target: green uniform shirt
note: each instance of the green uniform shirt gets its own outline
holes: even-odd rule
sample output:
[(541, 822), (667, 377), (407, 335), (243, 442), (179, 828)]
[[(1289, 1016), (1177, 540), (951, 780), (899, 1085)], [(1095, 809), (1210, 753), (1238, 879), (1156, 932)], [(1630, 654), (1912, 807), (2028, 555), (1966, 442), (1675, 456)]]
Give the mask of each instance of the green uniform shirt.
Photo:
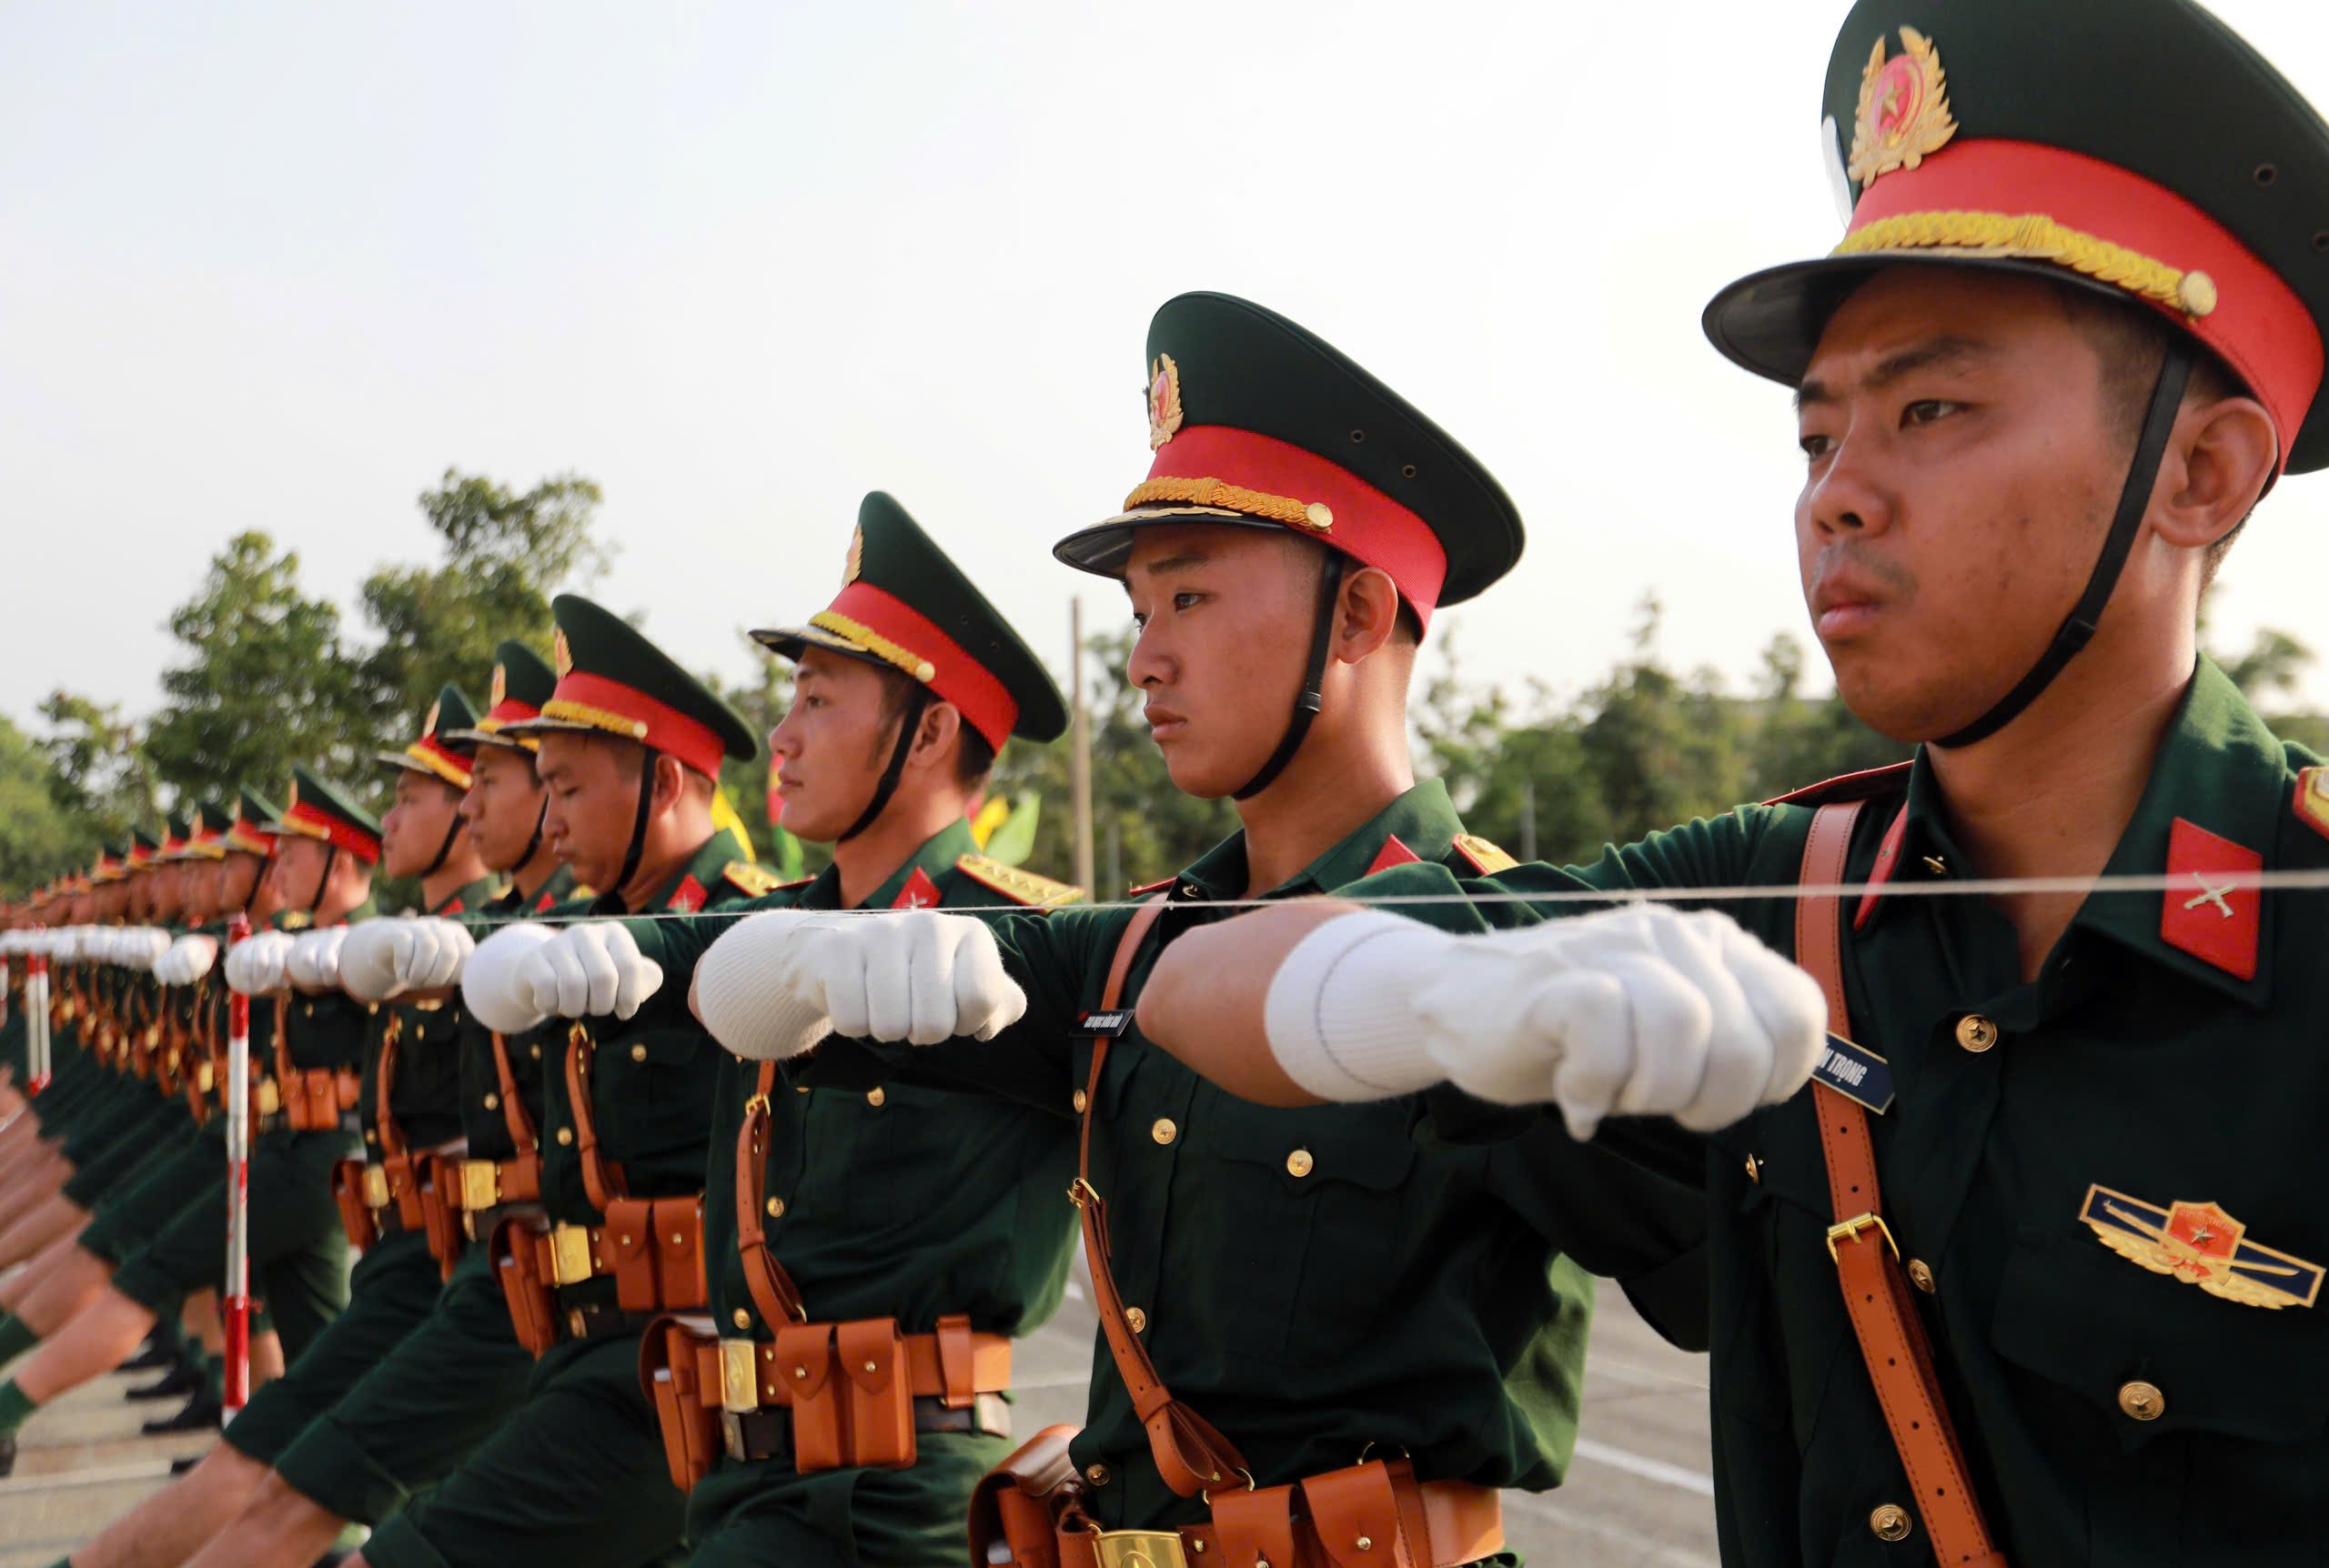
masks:
[[(2248, 1305), (2134, 1262), (2086, 1221), (2092, 1190), (2124, 1212), (2213, 1201), (2256, 1245), (2291, 1255), (2247, 1276), (2304, 1292), (2329, 1260), (2329, 1145), (2319, 1127), (2329, 1088), (2323, 1020), (2329, 1017), (2329, 895), (2305, 889), (2209, 894), (2205, 875), (2179, 870), (2171, 839), (2203, 829), (2281, 870), (2329, 869), (2329, 833), (2295, 809), (2298, 769), (2314, 759), (2274, 738), (2220, 670), (2203, 659), (2105, 874), (2176, 877), (2172, 891), (2096, 891), (2032, 981), (2023, 981), (2014, 928), (1983, 899), (1882, 896), (1844, 940), (1851, 1038), (1890, 1060), (1897, 1102), (1870, 1121), (1885, 1211), (1903, 1257), (1927, 1265), (1936, 1290), (1918, 1299), (1964, 1452), (1999, 1548), (2011, 1563), (2294, 1563), (2319, 1556), (2329, 1516), (2329, 1304)], [(1727, 1564), (1931, 1562), (1924, 1532), (1888, 1547), (1870, 1533), (1871, 1510), (1912, 1500), (1844, 1311), (1824, 1233), (1834, 1220), (1809, 1092), (1703, 1141), (1660, 1122), (1614, 1123), (1603, 1139), (1703, 1183), (1708, 1197), (1716, 1312), (1712, 1396), (1719, 1521)], [(1527, 868), (1465, 888), (1482, 892), (1796, 882), (1810, 810), (1756, 806), (1654, 836), (1578, 871)], [(1889, 827), (1906, 809), (1893, 880), (1931, 881), (1967, 871), (1925, 758), (1861, 812), (1844, 879), (1870, 878)], [(1792, 900), (1725, 906), (1775, 949), (1792, 951)], [(1406, 868), (1354, 893), (1449, 892), (1451, 879)], [(1481, 904), (1470, 925), (1530, 920), (1526, 905)], [(2218, 951), (2215, 962), (2168, 940), (2170, 931)], [(2122, 1392), (2139, 1381), (2159, 1391), (2156, 1405)], [(2238, 971), (2252, 919), (2253, 975)]]
[[(1703, 1216), (1688, 1191), (1544, 1132), (1479, 1149), (1421, 1148), (1414, 1136), (1418, 1101), (1273, 1111), (1234, 1100), (1142, 1040), (1134, 1028), (1110, 1046), (1093, 1135), (1092, 1181), (1108, 1203), (1115, 1275), (1125, 1302), (1144, 1312), (1144, 1341), (1164, 1383), (1234, 1442), (1265, 1486), (1351, 1465), (1363, 1452), (1411, 1454), (1422, 1477), (1542, 1490), (1558, 1483), (1574, 1441), (1595, 1271), (1626, 1279), (1654, 1313), (1685, 1334), (1704, 1309)], [(1009, 968), (1029, 994), (1026, 1017), (992, 1041), (881, 1050), (829, 1040), (809, 1070), (827, 1079), (875, 1066), (981, 1086), (1056, 1115), (1070, 1139), (1094, 1045), (1077, 1020), (1097, 1006), (1129, 910), (1120, 908), (1003, 919), (996, 931)], [(1158, 1476), (1144, 1429), (1103, 1342), (1095, 1348), (1087, 1423), (1073, 1447), (1077, 1470), (1109, 1477), (1086, 1492), (1086, 1507), (1108, 1528), (1164, 1524), (1203, 1517), (1202, 1501), (1175, 1497)], [(1312, 896), (1361, 879), (1396, 839), (1426, 862), (1465, 865), (1458, 819), (1436, 780), (1413, 788), (1271, 897)], [(1239, 834), (1175, 879), (1167, 909), (1132, 969), (1122, 1003), (1130, 1006), (1162, 946), (1244, 896), (1248, 871)]]
[[(395, 1000), (377, 1010), (367, 1035), (359, 1106), (368, 1156), (378, 1156), (383, 1147), (378, 1127), (378, 1078), (387, 1031), (393, 1027), (398, 1034), (388, 1105), (406, 1148), (423, 1152), (461, 1137), (460, 1101), (463, 1077), (459, 1038), (466, 1011), (458, 992), (440, 1001)], [(460, 887), (428, 914), (448, 919), (487, 908), (499, 895), (499, 879), (491, 876)]]
[[(838, 1322), (894, 1315), (905, 1332), (929, 1332), (942, 1315), (967, 1313), (977, 1330), (1018, 1336), (1042, 1324), (1060, 1304), (1074, 1242), (1074, 1211), (1064, 1197), (1074, 1171), (1057, 1112), (902, 1083), (863, 1091), (780, 1083), (772, 1096), (761, 1199), (771, 1250), (794, 1281), (813, 1320)], [(735, 1223), (737, 1140), (760, 1064), (722, 1054), (706, 1175), (706, 1229), (711, 1309), (721, 1333), (770, 1337), (745, 1285)], [(978, 848), (966, 822), (957, 821), (932, 838), (860, 907), (870, 909), (938, 906), (953, 910), (1020, 907), (1023, 902), (962, 869)], [(733, 921), (726, 918), (693, 922), (639, 922), (641, 944), (669, 956), (664, 992), (684, 998), (695, 956)], [(775, 908), (842, 909), (839, 870), (830, 868), (816, 879), (753, 900), (736, 913)]]
[[(660, 1013), (652, 1020), (590, 1020), (595, 1041), (588, 1084), (600, 1159), (620, 1167), (630, 1196), (642, 1198), (692, 1194), (701, 1191), (716, 1078), (726, 1055), (691, 1018), (671, 1019)], [(544, 1207), (552, 1220), (591, 1226), (604, 1221), (587, 1194), (564, 1066), (573, 1025), (555, 1018), (528, 1040), (543, 1045), (540, 1133)], [(681, 871), (646, 902), (651, 910), (685, 912), (739, 902), (761, 885), (741, 844), (731, 830), (714, 831)], [(581, 911), (596, 918), (623, 913), (615, 895), (600, 895)]]

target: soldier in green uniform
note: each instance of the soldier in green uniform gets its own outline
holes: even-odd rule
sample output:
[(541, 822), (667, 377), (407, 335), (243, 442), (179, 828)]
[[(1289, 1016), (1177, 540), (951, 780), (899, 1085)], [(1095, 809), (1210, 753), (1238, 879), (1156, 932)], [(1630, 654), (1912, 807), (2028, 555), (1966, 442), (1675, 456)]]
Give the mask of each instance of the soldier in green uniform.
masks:
[[(1057, 1115), (1001, 1099), (969, 1100), (912, 1085), (792, 1091), (773, 1063), (729, 1059), (722, 1066), (705, 1185), (711, 1323), (670, 1326), (645, 1352), (676, 1483), (691, 1486), (687, 1531), (696, 1565), (767, 1562), (919, 1565), (955, 1555), (973, 1485), (1007, 1453), (1010, 1340), (1033, 1331), (1057, 1309), (1068, 1268), (1074, 1211), (1059, 1199), (1074, 1171)], [(997, 754), (1013, 735), (1047, 743), (1065, 729), (1064, 704), (1040, 660), (903, 508), (878, 491), (863, 499), (837, 598), (799, 627), (753, 636), (798, 665), (792, 707), (772, 735), (788, 830), (834, 849), (824, 873), (713, 917), (629, 923), (627, 934), (575, 926), (539, 950), (512, 981), (554, 990), (559, 970), (609, 966), (614, 985), (561, 998), (560, 1009), (660, 984), (641, 1017), (680, 1016), (693, 957), (744, 910), (1051, 908), (1078, 900), (1082, 892), (980, 856), (968, 824)], [(804, 1333), (838, 1347), (871, 1333), (899, 1359), (909, 1403), (895, 1426), (857, 1450), (817, 1452), (769, 1372)], [(744, 1377), (724, 1387), (720, 1369), (733, 1365)]]
[[(554, 691), (556, 677), (549, 666), (525, 643), (509, 639), (497, 647), (488, 710), (471, 728), (451, 731), (449, 739), (472, 746), (472, 784), (462, 799), (461, 810), (484, 863), (509, 877), (509, 889), (479, 912), (503, 919), (527, 912), (541, 914), (574, 894), (574, 877), (551, 850), (546, 830), (548, 798), (534, 766), (540, 742), (533, 734), (503, 735), (505, 726), (537, 715)], [(470, 1067), (469, 1054), (462, 1057), (465, 1072)]]
[[(972, 1085), (1044, 1110), (1088, 1141), (1075, 1186), (1104, 1333), (1086, 1425), (1069, 1446), (1035, 1446), (1013, 1468), (1072, 1468), (1081, 1502), (1017, 1551), (1088, 1553), (1087, 1531), (1132, 1532), (1105, 1549), (1285, 1562), (1324, 1552), (1320, 1530), (1447, 1564), (1497, 1556), (1503, 1542), (1496, 1488), (1558, 1485), (1574, 1434), (1594, 1271), (1618, 1276), (1671, 1332), (1694, 1337), (1705, 1292), (1696, 1201), (1601, 1152), (1536, 1137), (1484, 1152), (1423, 1150), (1411, 1136), (1417, 1103), (1271, 1112), (1239, 1104), (1138, 1040), (1127, 1010), (1158, 950), (1246, 899), (1306, 897), (1408, 860), (1474, 871), (1505, 858), (1464, 829), (1443, 788), (1413, 780), (1403, 714), (1416, 649), (1433, 611), (1483, 591), (1517, 559), (1522, 530), (1511, 502), (1483, 467), (1406, 402), (1312, 333), (1242, 299), (1190, 294), (1161, 308), (1148, 336), (1151, 470), (1119, 514), (1062, 542), (1061, 559), (1124, 582), (1139, 635), (1127, 669), (1177, 787), (1235, 802), (1245, 828), (1142, 906), (988, 921), (931, 913), (822, 923), (774, 911), (738, 924), (696, 969), (698, 1010), (720, 1040), (743, 1055), (787, 1057), (832, 1033), (933, 1043), (874, 1052), (829, 1040), (808, 1069), (812, 1082), (900, 1075)], [(1587, 1202), (1516, 1179), (1534, 1161), (1558, 1162)], [(979, 1562), (1008, 1548), (975, 1513)]]
[[(1660, 834), (1569, 872), (1533, 867), (1481, 883), (1396, 872), (1355, 893), (1515, 892), (1542, 904), (1482, 902), (1480, 924), (1526, 922), (1569, 889), (1844, 883), (1866, 891), (1743, 904), (1741, 917), (1823, 976), (1832, 1035), (1810, 1091), (1701, 1141), (1666, 1123), (1620, 1124), (1601, 1136), (1702, 1185), (1714, 1233), (1716, 1500), (1726, 1563), (2291, 1563), (2318, 1555), (2329, 1511), (2329, 1462), (2314, 1373), (2329, 1363), (2320, 1292), (2329, 1232), (2320, 1202), (2324, 892), (2256, 879), (2329, 869), (2329, 771), (2271, 731), (2195, 644), (2196, 607), (2223, 551), (2276, 477), (2329, 462), (2321, 404), (2329, 129), (2270, 64), (2189, 0), (1861, 1), (1836, 40), (1822, 106), (1856, 205), (1836, 255), (1755, 275), (1716, 297), (1705, 322), (1727, 356), (1796, 389), (1807, 477), (1795, 520), (1807, 601), (1847, 704), (1880, 731), (1922, 743), (1912, 763)], [(1160, 986), (1155, 1039), (1258, 1099), (1351, 1096), (1349, 1029), (1316, 1013), (1317, 956), (1373, 916), (1313, 911), (1227, 927)], [(1482, 982), (1482, 957), (1528, 932), (1383, 944), (1346, 1000), (1412, 1050), (1361, 1049), (1369, 1077), (1450, 1076), (1503, 1098), (1573, 1103), (1565, 1042), (1526, 1027), (1527, 988)], [(1928, 896), (1966, 879), (2056, 879), (1980, 898)], [(1477, 1003), (1458, 1013), (1432, 1000), (1463, 986)]]

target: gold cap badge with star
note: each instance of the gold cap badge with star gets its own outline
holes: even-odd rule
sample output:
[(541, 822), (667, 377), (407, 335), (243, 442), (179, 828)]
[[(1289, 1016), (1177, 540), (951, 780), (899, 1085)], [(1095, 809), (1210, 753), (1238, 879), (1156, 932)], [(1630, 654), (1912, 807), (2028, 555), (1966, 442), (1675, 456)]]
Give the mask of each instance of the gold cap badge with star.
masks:
[(1905, 53), (1887, 58), (1885, 40), (1880, 36), (1875, 42), (1862, 78), (1848, 172), (1854, 184), (1864, 188), (1878, 177), (1897, 169), (1912, 169), (1954, 137), (1958, 127), (1949, 107), (1946, 80), (1935, 45), (1916, 28), (1903, 25), (1898, 31)]
[(1183, 426), (1184, 417), (1177, 366), (1171, 356), (1160, 354), (1154, 362), (1147, 395), (1149, 441), (1152, 450), (1159, 449), (1168, 443)]

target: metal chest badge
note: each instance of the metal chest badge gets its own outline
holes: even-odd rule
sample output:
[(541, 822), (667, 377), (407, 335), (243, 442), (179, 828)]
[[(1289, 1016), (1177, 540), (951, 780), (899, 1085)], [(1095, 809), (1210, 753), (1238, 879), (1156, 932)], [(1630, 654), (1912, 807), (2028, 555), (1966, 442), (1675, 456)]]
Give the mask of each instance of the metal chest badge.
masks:
[(1898, 29), (1904, 53), (1887, 58), (1885, 41), (1880, 35), (1875, 43), (1862, 77), (1848, 170), (1851, 181), (1863, 189), (1881, 175), (1901, 168), (1913, 169), (1952, 138), (1958, 128), (1948, 105), (1946, 80), (1937, 50), (1930, 39), (1911, 26)]
[(1149, 440), (1152, 450), (1158, 449), (1170, 441), (1182, 427), (1184, 417), (1180, 396), (1180, 381), (1176, 364), (1169, 355), (1159, 355), (1153, 367), (1147, 394)]
[(2321, 1266), (2246, 1240), (2245, 1226), (2213, 1201), (2178, 1201), (2163, 1208), (2096, 1184), (2089, 1188), (2080, 1216), (2106, 1246), (2142, 1267), (2193, 1285), (2230, 1302), (2270, 1309), (2313, 1305), (2319, 1295), (2324, 1271)]

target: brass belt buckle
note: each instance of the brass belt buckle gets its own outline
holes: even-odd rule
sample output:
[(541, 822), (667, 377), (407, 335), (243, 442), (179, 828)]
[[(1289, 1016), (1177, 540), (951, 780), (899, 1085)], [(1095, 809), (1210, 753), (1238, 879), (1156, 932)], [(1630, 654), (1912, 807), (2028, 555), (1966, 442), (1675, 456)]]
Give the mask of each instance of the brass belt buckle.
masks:
[(724, 1338), (720, 1341), (721, 1390), (723, 1412), (733, 1414), (750, 1413), (761, 1407), (756, 1365), (758, 1345), (751, 1340)]
[(459, 1165), (460, 1206), (467, 1211), (480, 1211), (493, 1207), (499, 1200), (497, 1162), (486, 1160), (463, 1160)]
[(594, 1277), (589, 1233), (585, 1228), (561, 1222), (550, 1231), (552, 1276), (555, 1283), (563, 1287), (581, 1282)]
[(197, 1065), (196, 1078), (198, 1091), (207, 1095), (214, 1090), (216, 1078), (214, 1062), (206, 1059)]
[(261, 1079), (252, 1103), (257, 1114), (264, 1116), (276, 1114), (282, 1109), (279, 1085), (272, 1078)]
[(382, 1166), (367, 1165), (362, 1171), (362, 1191), (365, 1202), (371, 1208), (377, 1210), (385, 1209), (391, 1201), (388, 1173)]
[(1188, 1568), (1185, 1549), (1180, 1534), (1171, 1531), (1120, 1530), (1094, 1532), (1094, 1545), (1097, 1568)]

